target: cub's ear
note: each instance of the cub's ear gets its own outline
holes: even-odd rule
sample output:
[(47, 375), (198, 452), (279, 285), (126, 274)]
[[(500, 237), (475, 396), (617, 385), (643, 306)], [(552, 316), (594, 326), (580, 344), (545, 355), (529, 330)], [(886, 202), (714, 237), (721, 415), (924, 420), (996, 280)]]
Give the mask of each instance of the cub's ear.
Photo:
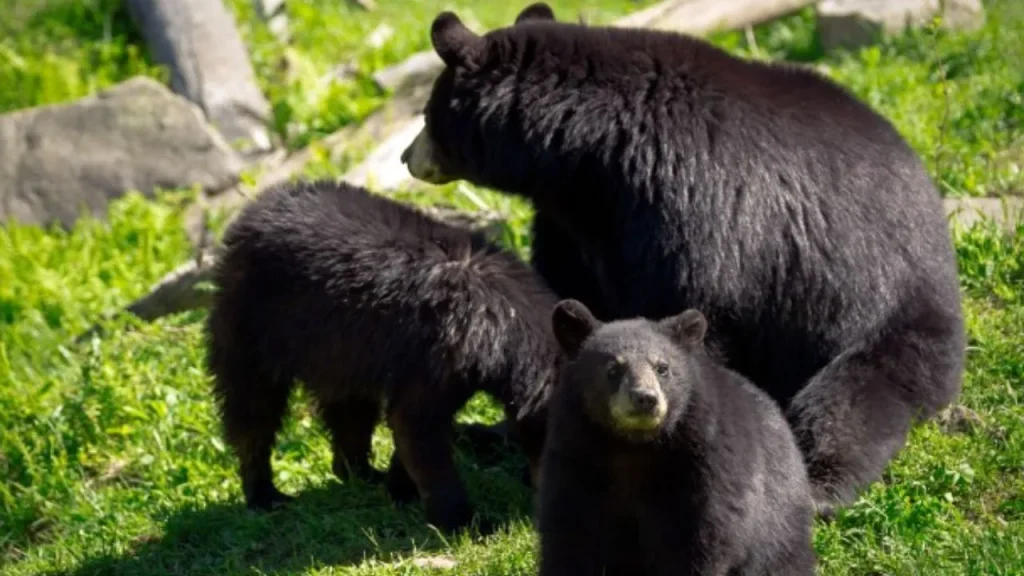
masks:
[(517, 17), (515, 21), (515, 25), (528, 21), (554, 21), (555, 17), (552, 9), (545, 2), (536, 2), (523, 9)]
[(667, 329), (677, 343), (684, 345), (691, 345), (703, 342), (707, 329), (707, 321), (704, 315), (699, 311), (695, 309), (688, 309), (677, 315), (662, 319), (659, 323)]
[(441, 12), (436, 18), (431, 25), (431, 40), (436, 52), (448, 67), (471, 67), (478, 63), (483, 55), (487, 43), (484, 39), (467, 28), (455, 14), (449, 11)]
[(566, 299), (557, 303), (552, 312), (552, 330), (563, 351), (570, 355), (576, 355), (583, 343), (601, 324), (593, 315), (585, 305), (576, 300)]

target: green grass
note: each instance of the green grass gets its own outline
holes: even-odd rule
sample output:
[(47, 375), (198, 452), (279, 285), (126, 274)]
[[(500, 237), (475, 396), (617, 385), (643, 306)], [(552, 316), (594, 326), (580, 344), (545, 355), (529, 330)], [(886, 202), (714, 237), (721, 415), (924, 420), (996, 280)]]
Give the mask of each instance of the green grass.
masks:
[[(328, 0), (307, 0), (288, 3), (293, 44), (287, 48), (275, 41), (253, 11), (250, 0), (229, 0), (240, 17), (240, 28), (252, 51), (252, 58), (262, 87), (272, 102), (278, 131), (290, 146), (299, 146), (363, 117), (384, 100), (385, 95), (378, 92), (369, 77), (374, 70), (396, 63), (412, 53), (430, 48), (429, 23), (442, 9), (453, 9), (469, 24), (481, 30), (509, 24), (525, 4), (516, 2), (447, 1), (399, 1), (379, 2), (377, 10), (367, 13), (344, 1)], [(551, 4), (565, 17), (574, 19), (583, 12), (594, 22), (606, 22), (639, 6), (654, 3), (650, 0), (561, 0)], [(348, 82), (336, 83), (329, 82), (332, 70), (345, 65), (356, 65), (355, 78)], [(394, 31), (380, 47), (369, 44), (367, 39), (383, 25)], [(282, 63), (287, 63), (287, 72), (282, 72)]]
[(84, 96), (138, 74), (165, 79), (166, 74), (148, 61), (145, 50), (119, 0), (8, 0), (3, 9), (3, 16), (0, 20), (0, 113), (26, 107), (63, 102)]
[[(113, 204), (106, 223), (87, 217), (69, 232), (8, 224), (0, 229), (0, 574), (352, 574), (372, 576), (431, 573), (412, 564), (414, 558), (440, 554), (458, 561), (457, 574), (526, 575), (534, 572), (535, 538), (529, 527), (530, 495), (516, 480), (518, 455), (505, 453), (485, 462), (459, 457), (472, 496), (486, 517), (508, 520), (500, 533), (481, 540), (465, 536), (448, 541), (424, 525), (420, 508), (394, 509), (380, 489), (333, 480), (328, 445), (317, 422), (297, 397), (275, 454), (279, 484), (300, 496), (299, 506), (267, 516), (243, 510), (232, 457), (220, 440), (203, 365), (202, 312), (186, 313), (147, 325), (117, 317), (106, 336), (75, 345), (71, 340), (102, 314), (130, 300), (191, 254), (182, 227), (182, 196), (168, 193), (153, 201), (133, 194)], [(962, 403), (980, 416), (981, 425), (954, 433), (933, 422), (917, 427), (906, 449), (861, 500), (814, 533), (824, 575), (1024, 574), (1024, 225), (1007, 235), (984, 225), (955, 232), (971, 342)], [(975, 195), (1023, 191), (1024, 15), (1014, 0), (989, 5), (989, 23), (976, 34), (918, 31), (857, 52), (823, 56), (816, 45), (809, 10), (756, 31), (757, 55), (819, 65), (889, 116), (920, 152), (945, 193)], [(291, 147), (301, 146), (368, 114), (386, 99), (365, 79), (330, 84), (319, 81), (332, 67), (353, 60), (363, 75), (428, 46), (426, 24), (439, 9), (452, 7), (480, 29), (508, 22), (524, 3), (380, 1), (379, 13), (362, 14), (335, 0), (290, 0), (295, 45), (285, 50), (253, 17), (248, 0), (232, 0), (260, 80), (274, 106), (277, 131)], [(0, 24), (0, 111), (74, 99), (135, 74), (164, 75), (144, 55), (117, 1), (15, 0)], [(404, 192), (398, 197), (418, 204), (451, 204), (471, 211), (485, 205), (509, 216), (504, 241), (527, 256), (530, 210), (522, 202), (464, 185), (452, 185), (426, 192)], [(595, 21), (608, 21), (637, 3), (625, 0), (552, 2), (564, 18), (586, 7)], [(478, 397), (459, 417), (465, 421), (496, 421), (500, 414), (490, 401)], [(364, 38), (384, 21), (396, 31), (381, 49), (366, 48)], [(381, 426), (375, 442), (375, 463), (383, 468), (391, 452), (390, 434)], [(716, 41), (741, 53), (754, 53), (741, 33), (715, 35)], [(335, 174), (346, 167), (319, 162), (308, 173)], [(291, 76), (280, 73), (283, 56), (294, 62)]]
[[(891, 120), (924, 159), (943, 194), (951, 196), (976, 196), (1024, 193), (1024, 4), (1013, 0), (986, 1), (987, 19), (982, 29), (974, 33), (953, 33), (932, 27), (911, 32), (854, 52), (837, 52), (823, 57), (814, 32), (812, 9), (756, 31), (757, 56), (812, 64), (852, 91)], [(740, 32), (716, 35), (718, 42), (748, 56), (755, 54)]]

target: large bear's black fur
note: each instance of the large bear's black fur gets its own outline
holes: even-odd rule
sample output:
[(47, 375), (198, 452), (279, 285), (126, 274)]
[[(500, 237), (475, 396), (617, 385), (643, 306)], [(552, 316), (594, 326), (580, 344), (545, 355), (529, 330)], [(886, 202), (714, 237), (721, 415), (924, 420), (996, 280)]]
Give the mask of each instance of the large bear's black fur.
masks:
[(811, 541), (811, 526), (814, 513), (807, 473), (790, 428), (776, 403), (757, 387), (707, 357), (701, 343), (707, 324), (701, 313), (692, 309), (659, 321), (632, 319), (601, 323), (578, 300), (559, 303), (552, 315), (553, 328), (569, 358), (548, 404), (548, 432), (542, 458), (537, 520), (541, 543), (539, 576), (643, 576), (647, 575), (814, 576), (816, 560)]
[(708, 342), (736, 370), (759, 385), (783, 405), (807, 462), (821, 511), (852, 501), (859, 489), (875, 479), (904, 444), (914, 418), (928, 418), (960, 394), (965, 338), (955, 258), (941, 200), (918, 157), (888, 121), (817, 72), (788, 65), (741, 60), (699, 39), (658, 31), (583, 26), (553, 22), (550, 9), (540, 3), (525, 10), (515, 25), (477, 37), (450, 12), (437, 16), (430, 31), (435, 49), (446, 63), (426, 107), (426, 127), (403, 155), (414, 177), (437, 183), (459, 178), (532, 199), (537, 215), (535, 265), (559, 296), (582, 299), (600, 318), (659, 317), (689, 306), (704, 311), (713, 327)]
[(453, 464), (449, 441), (453, 416), (476, 391), (484, 390), (501, 400), (529, 461), (536, 465), (543, 437), (543, 397), (557, 370), (558, 347), (551, 334), (549, 311), (557, 300), (528, 264), (486, 242), (481, 235), (441, 223), (414, 209), (349, 185), (323, 181), (280, 185), (259, 195), (228, 228), (214, 278), (218, 288), (208, 321), (209, 364), (228, 442), (238, 454), (245, 498), (250, 507), (266, 509), (289, 498), (274, 487), (270, 456), (295, 379), (300, 380), (311, 394), (333, 441), (335, 474), (380, 480), (368, 461), (371, 437), (383, 410), (397, 445), (388, 481), (393, 497), (403, 500), (421, 496), (430, 522), (447, 531), (466, 525), (472, 512)]

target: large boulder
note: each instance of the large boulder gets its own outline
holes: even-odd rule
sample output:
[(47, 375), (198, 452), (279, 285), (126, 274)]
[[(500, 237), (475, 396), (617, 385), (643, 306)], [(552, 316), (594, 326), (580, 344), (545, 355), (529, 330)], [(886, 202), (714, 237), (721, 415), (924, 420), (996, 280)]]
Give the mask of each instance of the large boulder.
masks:
[(840, 47), (851, 49), (875, 42), (886, 34), (899, 34), (909, 27), (922, 27), (936, 17), (941, 17), (941, 26), (948, 29), (972, 30), (980, 27), (984, 21), (984, 9), (981, 0), (821, 0), (817, 5), (817, 24), (819, 37), (823, 48), (829, 50)]
[[(268, 127), (272, 109), (257, 84), (247, 50), (236, 28), (234, 17), (222, 0), (125, 0), (128, 11), (148, 46), (153, 60), (167, 67), (171, 72), (170, 85), (172, 90), (198, 105), (233, 146), (257, 156), (273, 147), (272, 136)], [(270, 2), (271, 17), (281, 8)]]
[(225, 189), (237, 182), (244, 164), (217, 131), (206, 123), (201, 111), (151, 78), (138, 77), (75, 102), (23, 110), (0, 115), (0, 222), (11, 218), (24, 223), (48, 225), (56, 222), (69, 227), (85, 210), (101, 216), (110, 201), (133, 189), (149, 195), (156, 188), (200, 187), (211, 192)]

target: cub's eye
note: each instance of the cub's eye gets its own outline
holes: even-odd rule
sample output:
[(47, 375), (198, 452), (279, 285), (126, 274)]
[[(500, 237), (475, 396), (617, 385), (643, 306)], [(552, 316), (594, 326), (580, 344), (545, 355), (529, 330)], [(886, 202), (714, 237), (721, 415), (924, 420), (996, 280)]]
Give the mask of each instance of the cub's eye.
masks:
[(655, 364), (654, 368), (657, 375), (662, 376), (666, 376), (669, 372), (669, 367), (667, 363), (660, 361)]
[(613, 361), (608, 364), (607, 371), (607, 376), (609, 380), (617, 380), (621, 377), (623, 373), (623, 367), (619, 362)]

